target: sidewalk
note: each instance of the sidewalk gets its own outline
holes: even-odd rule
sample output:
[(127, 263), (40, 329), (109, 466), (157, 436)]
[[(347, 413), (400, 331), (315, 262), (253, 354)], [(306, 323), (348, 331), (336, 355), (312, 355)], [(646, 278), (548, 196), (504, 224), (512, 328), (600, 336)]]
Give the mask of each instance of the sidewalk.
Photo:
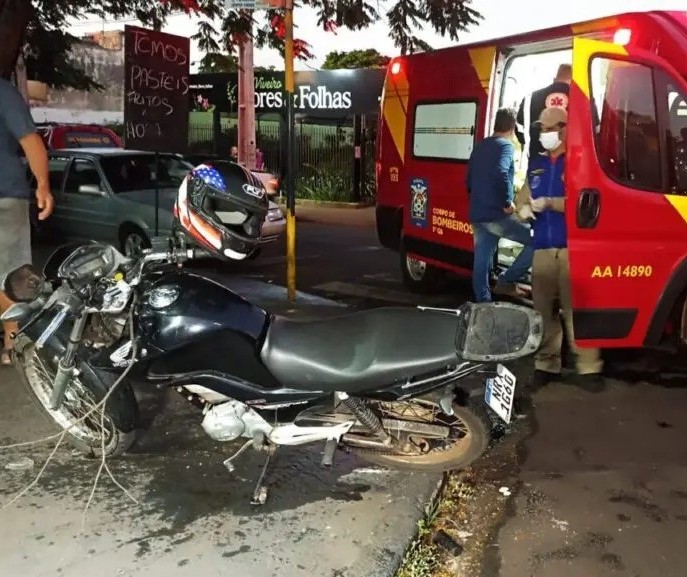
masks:
[(376, 224), (375, 215), (375, 207), (351, 208), (348, 207), (344, 208), (324, 206), (303, 205), (296, 201), (296, 217), (298, 221), (332, 225), (347, 226), (358, 226), (370, 228), (375, 228)]

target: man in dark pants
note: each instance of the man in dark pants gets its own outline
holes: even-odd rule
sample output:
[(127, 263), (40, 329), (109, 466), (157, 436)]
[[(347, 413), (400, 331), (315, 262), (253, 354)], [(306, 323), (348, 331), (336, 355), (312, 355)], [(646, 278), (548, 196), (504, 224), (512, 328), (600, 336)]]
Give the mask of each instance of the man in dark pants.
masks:
[(522, 101), (518, 111), (516, 135), (524, 150), (528, 149), (528, 158), (534, 158), (539, 154), (546, 153), (539, 141), (539, 134), (536, 124), (543, 110), (552, 107), (564, 108), (567, 112), (570, 86), (572, 78), (572, 68), (570, 64), (561, 64), (552, 84), (534, 92)]
[(524, 247), (509, 269), (500, 275), (493, 293), (509, 296), (523, 296), (516, 284), (527, 273), (532, 261), (532, 252), (530, 227), (517, 219), (514, 213), (514, 149), (513, 142), (516, 121), (514, 109), (503, 108), (497, 111), (493, 134), (479, 142), (472, 152), (468, 165), (467, 188), (469, 199), (469, 217), (473, 227), (474, 248), (473, 277), (474, 296), (477, 302), (488, 302), (492, 300), (489, 282), (495, 254), (501, 237), (523, 245)]

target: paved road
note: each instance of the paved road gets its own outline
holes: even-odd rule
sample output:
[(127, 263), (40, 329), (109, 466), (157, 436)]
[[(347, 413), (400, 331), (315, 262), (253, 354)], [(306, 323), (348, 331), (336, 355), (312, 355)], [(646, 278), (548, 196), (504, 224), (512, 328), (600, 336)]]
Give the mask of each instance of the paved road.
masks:
[[(321, 447), (281, 451), (269, 472), (270, 496), (264, 508), (254, 508), (248, 503), (262, 466), (262, 457), (248, 452), (239, 458), (236, 474), (230, 475), (220, 463), (238, 447), (214, 444), (201, 433), (199, 416), (173, 393), (162, 398), (138, 394), (152, 421), (135, 452), (113, 464), (113, 471), (141, 503), (133, 505), (109, 479), (102, 480), (82, 533), (82, 514), (98, 464), (62, 449), (38, 485), (21, 501), (0, 512), (0, 560), (7, 575), (125, 575), (148, 576), (249, 574), (253, 577), (304, 575), (361, 576), (393, 574), (416, 527), (417, 520), (439, 484), (439, 476), (400, 473), (374, 468), (342, 452), (332, 470), (321, 470), (319, 463)], [(373, 233), (352, 229), (344, 242), (340, 235), (332, 238), (327, 227), (301, 225), (300, 289), (307, 289), (330, 278), (354, 279), (363, 271), (377, 271), (385, 256), (375, 248)], [(283, 246), (269, 247), (258, 261), (223, 270), (234, 275), (235, 289), (277, 312), (317, 315), (341, 313), (342, 305), (302, 293), (295, 308), (285, 304), (284, 288), (277, 284), (285, 277)], [(35, 438), (47, 430), (11, 371), (3, 371), (0, 378), (7, 397), (16, 401), (0, 406), (3, 444)], [(34, 476), (50, 450), (50, 446), (0, 453), (3, 464), (17, 461), (21, 455), (27, 454), (36, 462), (32, 471), (0, 471), (0, 492), (5, 503)], [(35, 261), (42, 261), (52, 249), (39, 246)]]
[[(147, 399), (143, 406), (157, 415), (134, 452), (111, 463), (113, 473), (140, 503), (131, 503), (107, 477), (101, 481), (83, 526), (83, 513), (99, 463), (61, 449), (41, 480), (21, 501), (0, 511), (0, 563), (3, 575), (42, 577), (89, 575), (107, 577), (131, 576), (246, 575), (257, 577), (317, 575), (365, 576), (392, 575), (415, 528), (423, 506), (437, 487), (438, 477), (396, 473), (374, 468), (342, 452), (333, 470), (320, 469), (318, 449), (285, 450), (279, 454), (267, 478), (271, 488), (267, 504), (262, 508), (251, 507), (249, 500), (263, 460), (251, 451), (239, 457), (236, 473), (230, 475), (221, 463), (237, 446), (215, 444), (205, 437), (199, 425), (200, 418), (182, 399), (172, 395)], [(32, 439), (50, 432), (13, 377), (3, 371), (2, 386), (6, 399), (13, 399), (0, 407), (1, 444)], [(41, 447), (0, 453), (0, 502), (4, 504), (33, 479), (53, 444)], [(30, 471), (4, 471), (4, 465), (15, 462), (27, 455), (36, 462)]]
[[(318, 449), (284, 452), (274, 465), (271, 496), (264, 509), (252, 509), (247, 503), (262, 462), (256, 455), (244, 454), (234, 477), (220, 466), (230, 449), (210, 442), (200, 432), (197, 415), (176, 397), (141, 398), (153, 422), (135, 453), (113, 464), (113, 471), (141, 503), (132, 505), (107, 478), (96, 493), (83, 533), (80, 522), (97, 464), (62, 450), (41, 481), (22, 502), (0, 511), (0, 559), (7, 575), (58, 575), (147, 576), (239, 573), (255, 577), (303, 575), (344, 576), (391, 575), (439, 478), (386, 472), (342, 454), (333, 471), (320, 470)], [(683, 575), (681, 556), (687, 515), (687, 449), (685, 443), (685, 372), (680, 364), (650, 355), (624, 355), (621, 351), (612, 367), (615, 373), (641, 380), (649, 375), (653, 384), (614, 381), (608, 391), (594, 396), (563, 385), (553, 385), (536, 394), (526, 440), (513, 433), (512, 457), (500, 464), (506, 443), (486, 456), (472, 474), (481, 491), (470, 516), (466, 511), (465, 551), (460, 559), (477, 558), (477, 565), (463, 567), (463, 575), (488, 577), (609, 576), (645, 577)], [(299, 224), (299, 289), (362, 306), (418, 302), (401, 287), (396, 255), (378, 248), (373, 230)], [(234, 266), (239, 291), (256, 296), (274, 311), (283, 311), (284, 246), (268, 248), (258, 261)], [(8, 402), (0, 407), (1, 441), (31, 439), (47, 431), (10, 372), (0, 374)], [(37, 461), (32, 471), (0, 471), (0, 491), (4, 503), (33, 477), (50, 446), (25, 452)], [(341, 310), (303, 296), (299, 304), (313, 313), (335, 314)], [(454, 293), (435, 300), (436, 304), (459, 303), (468, 288), (457, 284)], [(0, 453), (2, 464), (17, 460), (19, 452)], [(502, 484), (511, 487), (513, 495), (506, 498), (497, 491)]]
[(608, 391), (598, 395), (585, 394), (560, 385), (544, 389), (536, 396), (535, 433), (526, 444), (526, 456), (520, 470), (521, 489), (514, 501), (510, 517), (500, 531), (497, 548), (501, 577), (680, 577), (685, 575), (684, 551), (687, 528), (687, 427), (685, 420), (687, 390), (664, 388), (656, 385), (615, 383)]

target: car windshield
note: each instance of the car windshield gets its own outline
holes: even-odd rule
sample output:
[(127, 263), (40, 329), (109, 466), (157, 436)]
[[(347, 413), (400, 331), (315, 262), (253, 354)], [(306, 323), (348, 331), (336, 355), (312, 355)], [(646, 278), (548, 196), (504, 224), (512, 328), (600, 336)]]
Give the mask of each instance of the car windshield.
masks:
[(191, 164), (175, 156), (162, 154), (158, 155), (158, 163), (156, 168), (155, 161), (155, 155), (149, 154), (130, 154), (126, 155), (106, 155), (101, 157), (101, 165), (107, 179), (114, 193), (120, 193), (146, 189), (178, 187), (188, 172), (193, 168)]

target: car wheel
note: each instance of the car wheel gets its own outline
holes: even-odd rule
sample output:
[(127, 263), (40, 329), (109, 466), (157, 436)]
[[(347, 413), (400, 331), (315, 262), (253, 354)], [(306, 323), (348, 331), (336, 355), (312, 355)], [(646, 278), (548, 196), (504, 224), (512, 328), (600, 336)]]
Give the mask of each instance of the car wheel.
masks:
[(120, 247), (123, 254), (128, 257), (136, 257), (140, 255), (142, 251), (151, 247), (150, 241), (147, 235), (139, 227), (131, 226), (125, 226), (120, 233)]
[(439, 292), (445, 288), (447, 280), (446, 272), (430, 265), (420, 259), (408, 255), (403, 248), (400, 252), (400, 264), (404, 283), (411, 291), (422, 294), (430, 294)]

